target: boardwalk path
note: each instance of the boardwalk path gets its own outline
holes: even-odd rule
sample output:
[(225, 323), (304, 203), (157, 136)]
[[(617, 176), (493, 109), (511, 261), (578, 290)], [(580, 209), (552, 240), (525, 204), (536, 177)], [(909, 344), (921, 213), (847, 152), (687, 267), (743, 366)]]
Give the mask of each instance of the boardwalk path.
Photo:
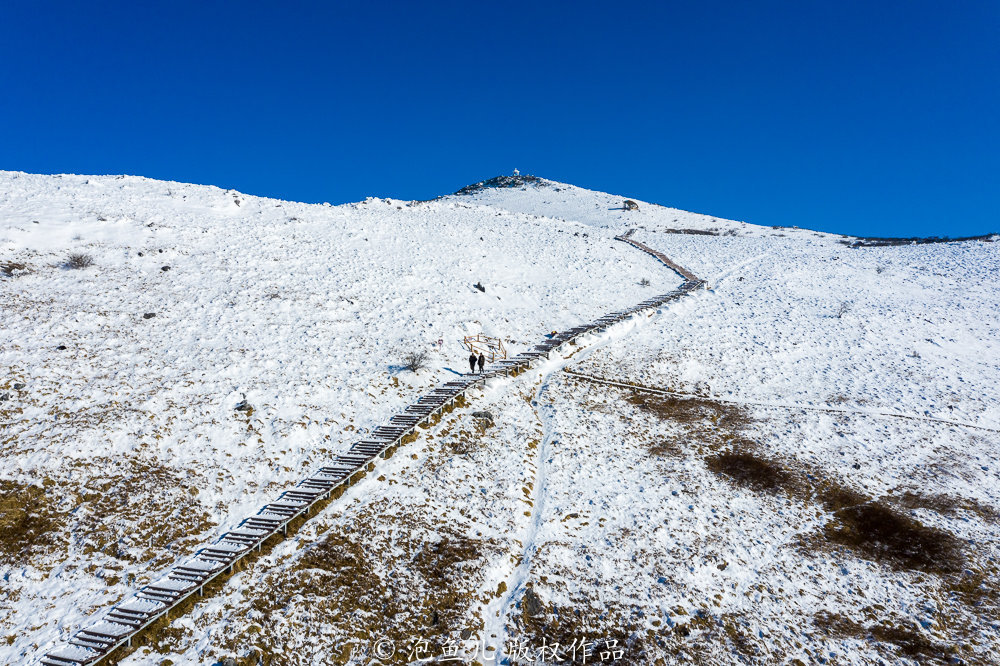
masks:
[(347, 452), (338, 456), (241, 522), (238, 526), (176, 565), (160, 578), (113, 607), (99, 620), (76, 633), (67, 643), (45, 653), (39, 663), (49, 666), (88, 666), (124, 656), (138, 635), (156, 623), (168, 621), (182, 612), (181, 606), (210, 590), (218, 589), (239, 563), (252, 558), (299, 526), (313, 514), (375, 468), (376, 458), (388, 458), (399, 447), (416, 439), (418, 426), (435, 423), (443, 413), (465, 403), (466, 392), (494, 377), (520, 373), (584, 335), (599, 332), (636, 314), (657, 308), (703, 285), (703, 281), (662, 254), (632, 239), (633, 229), (615, 238), (653, 256), (686, 280), (676, 291), (648, 299), (634, 306), (605, 315), (590, 323), (581, 325), (545, 340), (531, 350), (492, 364), (485, 373), (447, 381), (423, 395), (383, 425), (376, 427), (366, 439), (355, 442)]

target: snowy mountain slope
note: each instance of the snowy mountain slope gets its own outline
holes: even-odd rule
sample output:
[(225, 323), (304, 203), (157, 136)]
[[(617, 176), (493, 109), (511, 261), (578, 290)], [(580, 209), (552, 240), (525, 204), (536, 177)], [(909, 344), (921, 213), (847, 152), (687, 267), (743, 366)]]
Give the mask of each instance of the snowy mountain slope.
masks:
[[(0, 176), (0, 263), (25, 265), (0, 278), (4, 304), (0, 353), (9, 375), (0, 383), (4, 494), (41, 517), (18, 522), (31, 550), (1, 549), (7, 590), (0, 606), (0, 659), (16, 663), (50, 644), (255, 506), (398, 408), (423, 387), (465, 368), (460, 336), (481, 331), (504, 336), (515, 351), (540, 337), (673, 288), (678, 277), (611, 237), (628, 226), (640, 227), (636, 237), (708, 279), (713, 288), (596, 340), (571, 358), (495, 387), (404, 451), (287, 541), (129, 657), (126, 663), (195, 663), (256, 650), (281, 664), (365, 659), (382, 635), (399, 645), (398, 662), (419, 637), (442, 649), (448, 640), (509, 638), (502, 653), (521, 664), (514, 642), (601, 637), (628, 643), (628, 663), (667, 663), (687, 655), (704, 663), (831, 658), (850, 664), (903, 657), (917, 636), (919, 656), (955, 642), (966, 660), (987, 663), (998, 638), (988, 619), (997, 591), (987, 584), (977, 605), (960, 601), (957, 575), (899, 569), (850, 547), (834, 558), (815, 544), (834, 513), (799, 487), (762, 493), (735, 484), (709, 466), (735, 442), (794, 471), (805, 467), (873, 499), (904, 498), (922, 523), (967, 540), (969, 578), (995, 572), (998, 496), (995, 285), (999, 267), (994, 243), (849, 249), (823, 233), (747, 226), (645, 204), (637, 214), (619, 210), (622, 199), (554, 182), (411, 203), (383, 200), (333, 207), (273, 201), (210, 188), (127, 177), (51, 177), (3, 172)], [(663, 411), (625, 392), (567, 377), (560, 368), (734, 401), (736, 412)], [(434, 348), (429, 370), (415, 376), (397, 368), (405, 350)], [(74, 271), (60, 266), (73, 250), (92, 254), (95, 266)], [(493, 411), (497, 425), (486, 429), (470, 412)], [(718, 229), (719, 236), (665, 233), (669, 229)], [(948, 508), (928, 509), (928, 497), (950, 497)], [(234, 411), (244, 393), (252, 413)], [(879, 590), (872, 602), (855, 590)], [(888, 622), (910, 633), (877, 629)]]

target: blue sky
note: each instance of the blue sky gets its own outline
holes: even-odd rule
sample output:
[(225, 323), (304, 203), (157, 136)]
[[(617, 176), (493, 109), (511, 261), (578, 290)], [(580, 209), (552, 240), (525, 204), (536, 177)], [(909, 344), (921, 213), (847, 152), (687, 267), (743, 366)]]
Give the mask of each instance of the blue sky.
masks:
[(1000, 3), (990, 0), (951, 3), (912, 1), (561, 3), (410, 2), (246, 2), (153, 3), (7, 2), (0, 11), (0, 168), (42, 173), (130, 174), (208, 184), (292, 200), (339, 203), (374, 196), (429, 198), (511, 169), (725, 218), (868, 235), (971, 235), (1000, 230)]

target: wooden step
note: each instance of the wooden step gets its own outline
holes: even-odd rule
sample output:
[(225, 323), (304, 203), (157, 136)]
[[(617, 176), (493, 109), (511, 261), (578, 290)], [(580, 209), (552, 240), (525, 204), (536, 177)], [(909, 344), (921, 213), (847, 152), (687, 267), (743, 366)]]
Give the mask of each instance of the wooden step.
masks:
[(46, 666), (71, 666), (84, 665), (92, 662), (104, 653), (101, 651), (92, 651), (77, 647), (72, 647), (67, 645), (45, 654), (40, 662)]

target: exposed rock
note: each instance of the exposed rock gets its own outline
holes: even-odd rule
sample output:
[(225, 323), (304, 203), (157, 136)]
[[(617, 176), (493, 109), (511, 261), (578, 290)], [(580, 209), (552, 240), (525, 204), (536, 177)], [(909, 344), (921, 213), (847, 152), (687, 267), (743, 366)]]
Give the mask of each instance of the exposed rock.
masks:
[(547, 184), (542, 179), (532, 175), (524, 175), (518, 174), (509, 176), (499, 176), (464, 187), (457, 191), (455, 195), (464, 195), (473, 194), (489, 188), (515, 188), (524, 187), (529, 185), (536, 186), (544, 186)]
[(532, 588), (528, 587), (525, 592), (523, 603), (524, 612), (530, 616), (536, 616), (542, 614), (544, 611), (544, 607), (538, 596), (534, 593)]

